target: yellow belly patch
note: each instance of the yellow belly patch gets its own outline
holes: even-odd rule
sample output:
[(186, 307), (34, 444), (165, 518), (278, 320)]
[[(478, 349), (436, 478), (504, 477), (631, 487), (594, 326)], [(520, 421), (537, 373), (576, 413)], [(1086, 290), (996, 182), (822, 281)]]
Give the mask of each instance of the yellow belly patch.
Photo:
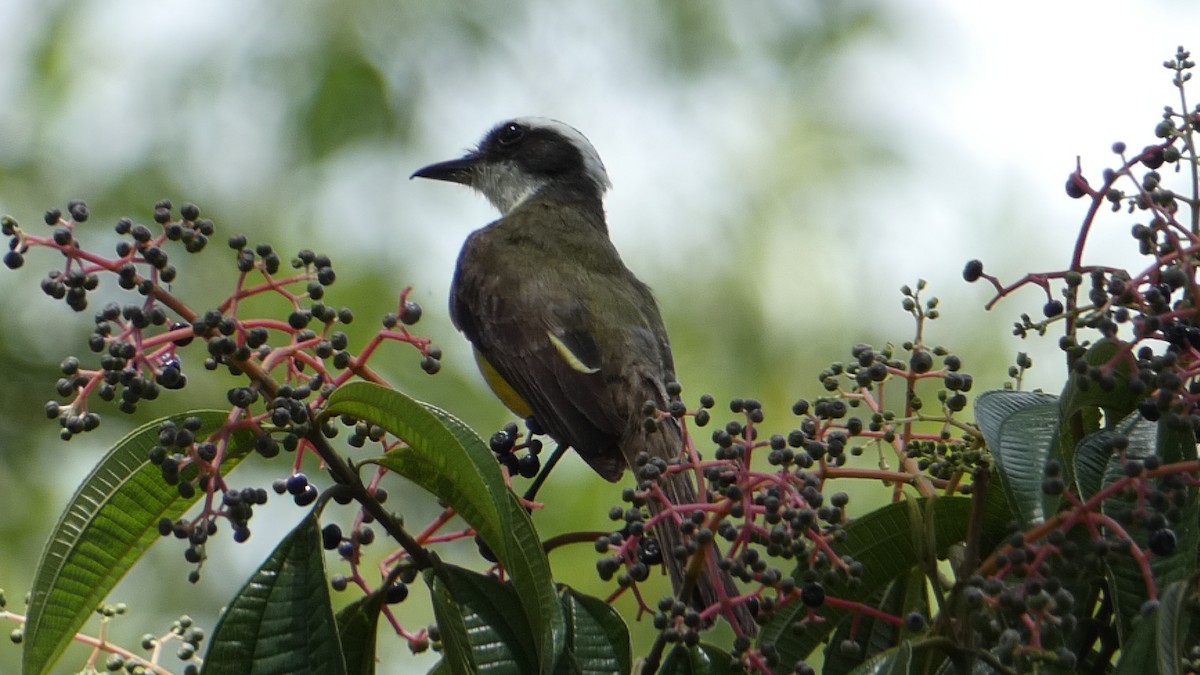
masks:
[(479, 351), (475, 349), (474, 354), (477, 365), (485, 380), (491, 389), (504, 405), (521, 418), (527, 418), (532, 416), (532, 410), (526, 401), (512, 388)]

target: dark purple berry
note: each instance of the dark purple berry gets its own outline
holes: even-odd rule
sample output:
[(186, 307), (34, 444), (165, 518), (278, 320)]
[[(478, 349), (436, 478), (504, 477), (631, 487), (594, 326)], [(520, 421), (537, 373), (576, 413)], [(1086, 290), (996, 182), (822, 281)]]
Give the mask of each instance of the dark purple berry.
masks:
[(969, 283), (972, 283), (981, 278), (983, 271), (983, 264), (978, 258), (967, 262), (963, 271), (963, 279)]
[(919, 612), (914, 611), (909, 613), (904, 620), (905, 629), (911, 631), (919, 631), (924, 629), (927, 625), (926, 618)]
[(1167, 556), (1175, 552), (1178, 543), (1177, 536), (1174, 531), (1168, 528), (1163, 528), (1151, 532), (1148, 541), (1148, 547), (1153, 554), (1160, 556)]
[(395, 604), (404, 601), (408, 595), (408, 586), (402, 582), (398, 582), (388, 587), (386, 594), (386, 602), (389, 604)]
[(420, 320), (422, 313), (422, 309), (420, 305), (413, 301), (406, 301), (401, 309), (399, 317), (400, 321), (406, 325), (412, 325), (416, 323)]
[(294, 500), (297, 506), (306, 506), (314, 502), (318, 496), (319, 492), (313, 485), (310, 484), (305, 487), (304, 491), (294, 497)]
[(289, 477), (286, 481), (286, 491), (296, 497), (303, 493), (309, 485), (309, 481), (306, 475), (302, 473), (298, 473)]
[(1069, 197), (1073, 199), (1078, 199), (1087, 196), (1089, 188), (1088, 182), (1080, 173), (1076, 172), (1070, 175), (1067, 180), (1065, 186), (1066, 192)]
[(822, 606), (825, 600), (825, 591), (821, 584), (815, 582), (811, 582), (806, 584), (801, 590), (800, 597), (802, 602), (808, 607), (815, 608)]
[(332, 550), (336, 548), (341, 541), (342, 536), (342, 532), (339, 526), (335, 523), (330, 523), (322, 528), (322, 541), (324, 550)]
[(541, 465), (538, 457), (532, 454), (526, 454), (519, 459), (518, 464), (518, 472), (523, 478), (530, 479), (534, 477), (538, 474)]
[(493, 434), (490, 440), (490, 447), (493, 453), (500, 455), (511, 452), (515, 440), (513, 436), (504, 429)]

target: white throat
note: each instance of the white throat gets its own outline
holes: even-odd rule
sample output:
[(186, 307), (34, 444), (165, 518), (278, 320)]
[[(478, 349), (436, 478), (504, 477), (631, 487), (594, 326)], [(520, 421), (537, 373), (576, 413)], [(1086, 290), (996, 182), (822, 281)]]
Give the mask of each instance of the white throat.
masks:
[(502, 215), (506, 215), (534, 195), (545, 186), (547, 181), (534, 179), (512, 164), (505, 163), (488, 166), (477, 174), (472, 186), (486, 197), (490, 203), (498, 209)]

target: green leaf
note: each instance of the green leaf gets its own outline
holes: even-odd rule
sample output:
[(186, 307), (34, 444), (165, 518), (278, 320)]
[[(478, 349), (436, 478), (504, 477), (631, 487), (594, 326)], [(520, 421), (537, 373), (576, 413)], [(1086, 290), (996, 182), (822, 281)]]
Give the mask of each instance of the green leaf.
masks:
[(326, 581), (321, 538), (315, 514), (310, 512), (281, 542), (222, 613), (214, 630), (201, 675), (274, 675), (297, 674), (344, 675), (346, 671), (336, 623)]
[(1160, 671), (1157, 667), (1157, 626), (1155, 620), (1147, 620), (1136, 623), (1132, 632), (1121, 641), (1120, 654), (1112, 675), (1158, 675)]
[(1154, 617), (1156, 628), (1156, 648), (1158, 672), (1164, 675), (1182, 675), (1184, 671), (1181, 665), (1188, 656), (1194, 639), (1190, 634), (1190, 629), (1192, 609), (1188, 598), (1190, 582), (1184, 581), (1176, 581), (1167, 586), (1162, 592), (1159, 606)]
[[(859, 667), (873, 660), (877, 655), (894, 651), (903, 636), (907, 645), (907, 639), (925, 635), (925, 630), (910, 631), (900, 626), (863, 614), (855, 621), (841, 621), (826, 647), (823, 674), (828, 675), (856, 672)], [(928, 585), (925, 573), (918, 564), (887, 585), (881, 600), (874, 604), (875, 608), (885, 613), (900, 617), (904, 617), (916, 610), (926, 617), (930, 616), (928, 601)], [(944, 653), (936, 649), (920, 650), (920, 659), (931, 662), (928, 669), (931, 673), (938, 663), (945, 658)], [(837, 647), (846, 639), (854, 639), (865, 646), (857, 656), (847, 656)]]
[(472, 675), (479, 671), (475, 662), (470, 631), (467, 625), (467, 616), (462, 612), (452, 596), (449, 586), (441, 577), (435, 576), (432, 570), (428, 570), (423, 576), (430, 589), (435, 618), (443, 647), (443, 658), (431, 669), (430, 674)]
[(504, 566), (515, 587), (526, 620), (534, 632), (540, 672), (551, 673), (565, 647), (565, 625), (547, 559), (528, 513), (508, 488), (491, 451), (479, 436), (451, 414), (390, 389), (362, 381), (341, 386), (329, 397), (326, 416), (346, 414), (377, 424), (406, 442), (407, 446), (373, 461), (413, 481), (455, 508), (459, 515), (472, 526)]
[(658, 675), (734, 675), (734, 662), (728, 651), (701, 642), (698, 646), (688, 648), (682, 645), (677, 645), (669, 650), (658, 671)]
[(1193, 461), (1198, 458), (1196, 439), (1190, 420), (1185, 419), (1180, 421), (1183, 426), (1175, 426), (1165, 421), (1159, 423), (1159, 430), (1157, 436), (1156, 452), (1163, 464)]
[(347, 672), (348, 675), (374, 675), (377, 631), (378, 619), (386, 598), (386, 588), (381, 588), (368, 595), (361, 597), (339, 611), (335, 618)]
[(1059, 400), (1053, 395), (1040, 392), (1001, 390), (991, 390), (982, 393), (976, 398), (974, 406), (976, 421), (989, 446), (998, 446), (1002, 431), (1002, 427), (1006, 420), (1019, 411), (1042, 405), (1055, 403)]
[[(858, 622), (841, 621), (829, 639), (823, 651), (823, 675), (841, 675), (852, 671), (873, 655), (890, 649), (895, 645), (900, 628), (886, 621), (878, 620), (868, 614), (862, 614)], [(900, 616), (905, 590), (904, 579), (897, 579), (887, 585), (881, 599), (876, 595), (865, 602), (885, 612)], [(864, 647), (856, 653), (844, 653), (839, 646), (847, 639), (854, 639)]]
[(895, 648), (876, 655), (866, 660), (858, 667), (852, 671), (850, 675), (907, 675), (912, 661), (912, 649), (910, 643), (906, 641)]
[[(1061, 397), (1063, 420), (1087, 408), (1100, 408), (1111, 425), (1114, 420), (1121, 420), (1135, 410), (1142, 395), (1128, 388), (1132, 357), (1125, 359), (1118, 359), (1112, 371), (1114, 387), (1106, 389), (1097, 382), (1089, 381), (1087, 375), (1072, 375)], [(1104, 337), (1095, 343), (1084, 353), (1083, 360), (1090, 367), (1100, 367), (1108, 365), (1126, 345)]]
[(569, 587), (563, 586), (560, 595), (568, 629), (568, 649), (574, 658), (578, 672), (605, 675), (616, 673), (630, 673), (632, 669), (629, 631), (622, 617), (609, 605), (601, 599), (581, 594)]
[[(148, 451), (158, 443), (158, 428), (167, 419), (181, 425), (187, 417), (198, 417), (203, 423), (196, 437), (200, 440), (221, 426), (228, 416), (228, 411), (198, 410), (149, 422), (118, 441), (82, 482), (55, 525), (38, 564), (28, 609), (22, 670), (27, 673), (47, 673), (80, 628), (117, 583), (160, 536), (156, 525), (161, 518), (177, 519), (201, 497), (181, 498), (177, 488), (164, 483), (160, 469), (148, 461)], [(249, 432), (235, 432), (220, 470), (224, 475), (234, 468), (253, 446)], [(189, 481), (197, 475), (194, 465), (182, 472), (182, 478)]]
[(528, 673), (537, 671), (538, 664), (534, 648), (534, 639), (527, 623), (513, 618), (521, 616), (521, 606), (516, 593), (510, 585), (498, 583), (495, 579), (463, 568), (443, 564), (425, 577), (433, 592), (434, 610), (445, 649), (446, 664), (452, 673), (496, 672)]
[(1162, 589), (1159, 607), (1153, 614), (1135, 622), (1132, 632), (1121, 644), (1121, 654), (1114, 670), (1114, 675), (1182, 675), (1186, 672), (1181, 666), (1196, 639), (1191, 622), (1193, 610), (1188, 599), (1190, 582), (1177, 581)]
[[(1063, 457), (1063, 467), (1065, 471), (1073, 471), (1075, 464), (1074, 453), (1077, 446), (1086, 436), (1099, 430), (1102, 410), (1105, 424), (1110, 427), (1136, 409), (1141, 394), (1133, 392), (1128, 385), (1132, 360), (1126, 351), (1124, 358), (1118, 359), (1112, 369), (1111, 387), (1106, 389), (1101, 383), (1091, 380), (1089, 375), (1071, 374), (1060, 399), (1060, 424), (1058, 445)], [(1127, 345), (1105, 338), (1090, 346), (1081, 358), (1089, 368), (1100, 368), (1108, 366)], [(1064, 476), (1067, 485), (1075, 483), (1073, 476), (1069, 475)]]
[[(1196, 568), (1198, 551), (1200, 547), (1200, 501), (1197, 489), (1188, 483), (1170, 488), (1163, 478), (1150, 480), (1155, 490), (1177, 494), (1173, 499), (1181, 511), (1180, 518), (1168, 525), (1176, 534), (1177, 544), (1174, 552), (1164, 557), (1146, 551), (1154, 582), (1159, 588), (1189, 578)], [(1190, 427), (1177, 429), (1165, 423), (1147, 421), (1135, 412), (1120, 423), (1118, 430), (1130, 440), (1125, 452), (1126, 458), (1142, 458), (1156, 453), (1163, 463), (1196, 459), (1196, 442)], [(1118, 633), (1124, 640), (1130, 635), (1132, 624), (1148, 597), (1145, 579), (1141, 568), (1128, 552), (1113, 552), (1105, 557), (1105, 567), (1117, 614)], [(1130, 512), (1137, 506), (1116, 495), (1105, 500), (1102, 506), (1103, 513), (1124, 524), (1135, 545), (1145, 551), (1150, 534)], [(1119, 455), (1112, 453), (1103, 481), (1106, 486), (1125, 477)]]
[[(854, 660), (853, 665), (844, 669), (848, 671), (860, 664), (868, 657), (887, 650), (895, 646), (902, 628), (886, 621), (877, 620), (869, 615), (864, 615), (859, 619), (860, 633), (868, 636), (865, 642), (866, 647), (860, 657)], [(888, 584), (882, 598), (875, 606), (881, 611), (897, 616), (904, 616), (906, 599), (917, 585), (923, 593), (925, 590), (925, 578), (918, 566), (914, 566), (892, 582)], [(841, 622), (829, 644), (835, 645), (851, 637), (852, 622)], [(835, 658), (846, 659), (839, 650), (826, 648), (826, 664)]]
[[(942, 663), (940, 667), (935, 671), (935, 675), (965, 675), (962, 671), (952, 659), (947, 658)], [(990, 667), (985, 660), (976, 658), (974, 662), (973, 666), (967, 675), (996, 675), (996, 670)]]
[(1076, 448), (1074, 459), (1076, 488), (1081, 499), (1088, 500), (1103, 487), (1104, 477), (1113, 452), (1111, 443), (1119, 434), (1116, 430), (1105, 429), (1086, 435)]
[[(903, 503), (889, 504), (845, 525), (846, 538), (834, 546), (839, 555), (850, 555), (864, 564), (864, 571), (859, 584), (852, 587), (845, 585), (826, 588), (827, 593), (843, 599), (862, 602), (879, 595), (886, 586), (923, 560), (919, 557), (913, 539), (914, 528), (924, 528), (924, 522), (913, 523), (913, 519), (933, 518), (935, 539), (932, 553), (943, 557), (950, 545), (964, 541), (972, 499), (962, 497), (942, 497), (932, 500), (932, 516), (925, 516), (927, 498), (917, 500), (923, 510), (915, 511)], [(823, 624), (809, 625), (802, 635), (796, 635), (790, 628), (791, 623), (803, 617), (807, 610), (800, 602), (782, 608), (763, 628), (758, 639), (759, 646), (774, 645), (779, 653), (781, 663), (794, 663), (807, 657), (848, 614), (844, 611), (826, 606), (819, 611), (827, 619)], [(987, 499), (979, 550), (986, 556), (1004, 538), (1010, 517), (1002, 500)]]
[(1056, 397), (1044, 393), (995, 390), (980, 395), (975, 404), (977, 421), (995, 460), (998, 476), (1014, 516), (1025, 526), (1038, 523), (1057, 510), (1058, 497), (1044, 494), (1042, 487), (1046, 462), (1062, 458), (1058, 448), (1059, 405)]
[[(520, 608), (516, 595), (509, 585), (496, 584), (494, 579), (468, 570), (446, 565), (436, 574), (427, 574), (426, 579), (432, 584), (435, 613), (442, 636), (445, 657), (434, 672), (465, 673), (485, 672), (526, 673), (537, 667), (532, 658), (532, 637), (526, 625), (512, 622), (511, 618)], [(632, 665), (627, 628), (619, 615), (602, 600), (580, 594), (564, 586), (561, 598), (567, 619), (569, 659), (560, 662), (559, 672), (605, 675), (630, 672)]]

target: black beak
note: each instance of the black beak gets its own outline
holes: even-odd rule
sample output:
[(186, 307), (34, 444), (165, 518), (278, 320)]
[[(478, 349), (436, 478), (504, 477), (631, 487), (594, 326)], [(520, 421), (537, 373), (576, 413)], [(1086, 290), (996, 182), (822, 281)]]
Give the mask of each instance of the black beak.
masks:
[(419, 169), (411, 175), (409, 179), (418, 177), (453, 182), (469, 186), (473, 181), (475, 167), (479, 161), (479, 156), (473, 152), (461, 158), (432, 164)]

